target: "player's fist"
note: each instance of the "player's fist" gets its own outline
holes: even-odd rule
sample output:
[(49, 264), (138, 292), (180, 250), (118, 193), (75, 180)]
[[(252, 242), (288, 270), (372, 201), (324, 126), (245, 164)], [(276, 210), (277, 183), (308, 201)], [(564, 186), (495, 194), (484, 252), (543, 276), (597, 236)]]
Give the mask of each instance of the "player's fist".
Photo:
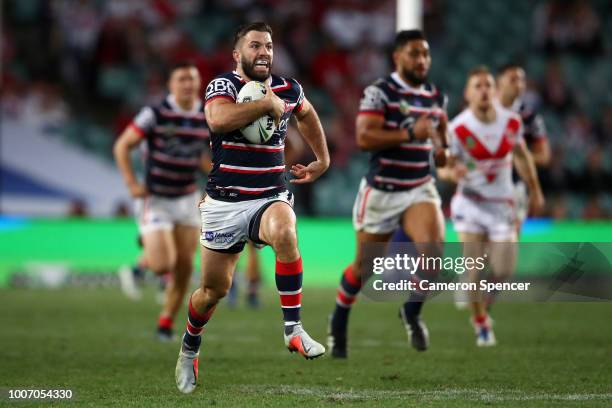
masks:
[(285, 101), (278, 97), (272, 90), (269, 84), (266, 81), (265, 86), (266, 90), (266, 94), (264, 98), (269, 107), (269, 112), (274, 119), (277, 126), (283, 114), (285, 113), (286, 105)]
[(537, 189), (529, 194), (529, 214), (536, 215), (540, 213), (544, 207), (545, 203), (545, 199), (541, 190)]
[(415, 139), (420, 140), (424, 140), (435, 136), (435, 131), (434, 124), (432, 120), (431, 116), (425, 114), (420, 116), (415, 122), (413, 126), (413, 132)]
[(132, 197), (136, 198), (140, 198), (145, 197), (148, 193), (147, 189), (146, 188), (143, 184), (136, 182), (128, 184), (128, 188)]

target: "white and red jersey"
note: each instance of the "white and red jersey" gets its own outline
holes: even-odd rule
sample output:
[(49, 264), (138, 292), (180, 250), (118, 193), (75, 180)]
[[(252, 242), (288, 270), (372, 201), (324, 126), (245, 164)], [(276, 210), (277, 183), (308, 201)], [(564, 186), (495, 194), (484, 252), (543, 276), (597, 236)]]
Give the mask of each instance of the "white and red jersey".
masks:
[(495, 104), (494, 108), (496, 113), (496, 119), (490, 123), (486, 123), (479, 120), (470, 109), (466, 109), (452, 120), (450, 124), (450, 152), (467, 166), (468, 172), (464, 178), (459, 181), (458, 192), (465, 195), (492, 201), (501, 200), (512, 200), (514, 196), (512, 178), (512, 153), (515, 145), (523, 139), (523, 125), (520, 115)]

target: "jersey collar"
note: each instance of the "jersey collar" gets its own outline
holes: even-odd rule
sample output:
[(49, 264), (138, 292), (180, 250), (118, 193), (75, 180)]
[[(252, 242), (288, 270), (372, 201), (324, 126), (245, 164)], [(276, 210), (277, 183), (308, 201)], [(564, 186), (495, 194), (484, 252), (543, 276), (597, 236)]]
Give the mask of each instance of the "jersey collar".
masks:
[(184, 110), (177, 104), (175, 96), (171, 94), (169, 94), (166, 99), (172, 110), (178, 113), (185, 115), (193, 115), (198, 114), (201, 108), (201, 102), (198, 98), (194, 104), (191, 110)]
[(391, 78), (404, 89), (411, 92), (416, 93), (427, 92), (427, 90), (425, 86), (425, 84), (423, 84), (418, 87), (414, 87), (405, 82), (397, 72), (393, 72), (392, 74), (391, 72)]
[[(271, 87), (273, 86), (272, 84), (274, 81), (274, 76), (272, 73), (265, 82), (271, 86)], [(232, 71), (232, 72), (240, 81), (245, 82), (246, 82), (242, 77), (237, 71), (237, 70)]]

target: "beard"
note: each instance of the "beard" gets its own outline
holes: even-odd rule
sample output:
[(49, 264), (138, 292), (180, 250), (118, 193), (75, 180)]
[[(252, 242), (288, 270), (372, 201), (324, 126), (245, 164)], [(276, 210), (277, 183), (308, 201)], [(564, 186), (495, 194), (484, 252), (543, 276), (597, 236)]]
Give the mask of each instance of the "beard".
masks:
[(407, 69), (402, 69), (402, 73), (405, 78), (412, 84), (419, 86), (423, 84), (427, 81), (427, 75), (423, 76), (424, 77), (419, 76), (413, 71), (411, 71)]
[(269, 78), (271, 74), (271, 70), (272, 64), (270, 60), (267, 74), (255, 72), (255, 63), (257, 59), (254, 59), (251, 61), (246, 60), (244, 57), (241, 57), (241, 66), (243, 71), (250, 79), (258, 81), (263, 82)]

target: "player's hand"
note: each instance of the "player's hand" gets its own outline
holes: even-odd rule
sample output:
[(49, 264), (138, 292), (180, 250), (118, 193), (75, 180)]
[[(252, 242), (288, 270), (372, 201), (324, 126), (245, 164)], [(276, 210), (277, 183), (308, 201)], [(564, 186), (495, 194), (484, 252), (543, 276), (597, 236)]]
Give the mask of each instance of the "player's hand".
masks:
[(413, 126), (413, 132), (415, 139), (420, 140), (424, 140), (429, 138), (433, 138), (436, 136), (436, 132), (431, 116), (425, 114), (420, 116), (416, 121)]
[(295, 184), (303, 184), (312, 182), (319, 178), (327, 169), (329, 165), (327, 165), (320, 161), (315, 161), (306, 166), (298, 164), (292, 166), (290, 172), (296, 178), (289, 181), (292, 183)]
[(270, 115), (274, 118), (275, 124), (277, 127), (281, 118), (285, 112), (286, 106), (285, 101), (278, 97), (272, 90), (268, 82), (265, 83), (266, 90), (266, 94), (264, 98), (269, 107), (269, 111)]
[(136, 182), (128, 184), (128, 188), (132, 197), (137, 198), (141, 198), (145, 197), (148, 193), (147, 189), (146, 188), (143, 184)]
[(537, 189), (529, 194), (529, 213), (533, 215), (539, 214), (544, 207), (545, 203), (545, 199), (541, 190)]

